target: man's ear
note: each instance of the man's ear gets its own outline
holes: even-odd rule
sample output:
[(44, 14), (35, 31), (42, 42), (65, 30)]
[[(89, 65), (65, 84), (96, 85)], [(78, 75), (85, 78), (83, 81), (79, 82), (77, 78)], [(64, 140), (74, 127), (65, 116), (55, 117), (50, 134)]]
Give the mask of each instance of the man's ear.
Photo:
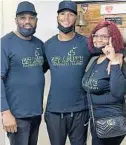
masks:
[(58, 14), (57, 16), (57, 23), (58, 21)]
[(75, 23), (76, 25), (77, 20), (77, 16), (76, 15)]
[(15, 21), (15, 22), (17, 26), (17, 21), (18, 21), (16, 16)]
[(38, 22), (38, 18), (36, 18), (36, 24)]
[(38, 18), (36, 18), (36, 24), (38, 22)]
[(77, 14), (76, 16), (76, 22), (77, 20)]

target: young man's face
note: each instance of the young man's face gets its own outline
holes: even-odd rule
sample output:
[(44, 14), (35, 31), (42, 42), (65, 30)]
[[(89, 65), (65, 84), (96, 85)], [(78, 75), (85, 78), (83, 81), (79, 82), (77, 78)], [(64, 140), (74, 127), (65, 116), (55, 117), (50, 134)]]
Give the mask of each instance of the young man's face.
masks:
[(75, 24), (77, 16), (72, 12), (68, 10), (63, 10), (65, 11), (60, 12), (57, 17), (57, 21), (64, 27), (66, 28), (72, 26), (74, 24)]
[(28, 29), (30, 29), (36, 27), (37, 21), (37, 20), (36, 16), (29, 13), (22, 13), (24, 14), (17, 15), (17, 18), (16, 16), (15, 21), (18, 27), (22, 27)]

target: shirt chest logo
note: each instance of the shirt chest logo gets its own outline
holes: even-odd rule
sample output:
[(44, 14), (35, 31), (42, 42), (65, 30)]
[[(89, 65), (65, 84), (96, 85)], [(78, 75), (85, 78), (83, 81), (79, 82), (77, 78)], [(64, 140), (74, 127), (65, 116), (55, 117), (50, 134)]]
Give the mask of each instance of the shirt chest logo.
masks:
[(98, 81), (94, 79), (89, 79), (89, 80), (85, 82), (84, 86), (91, 90), (98, 90)]
[(68, 52), (67, 56), (61, 56), (63, 57), (59, 56), (56, 56), (52, 57), (51, 61), (54, 66), (70, 66), (79, 65), (83, 65), (83, 56), (80, 56), (76, 55), (76, 48), (78, 47), (74, 47)]
[(42, 66), (44, 62), (44, 60), (42, 54), (41, 48), (36, 48), (35, 52), (35, 56), (31, 57), (26, 57), (22, 58), (22, 63), (23, 67), (29, 67)]

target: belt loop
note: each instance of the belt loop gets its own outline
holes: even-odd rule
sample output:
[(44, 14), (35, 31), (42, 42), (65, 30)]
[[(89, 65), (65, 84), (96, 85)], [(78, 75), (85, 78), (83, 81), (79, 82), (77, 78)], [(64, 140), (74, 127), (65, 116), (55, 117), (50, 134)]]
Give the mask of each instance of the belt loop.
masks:
[(64, 116), (62, 112), (61, 114), (61, 118), (62, 120)]
[(73, 117), (73, 112), (71, 112), (71, 117)]

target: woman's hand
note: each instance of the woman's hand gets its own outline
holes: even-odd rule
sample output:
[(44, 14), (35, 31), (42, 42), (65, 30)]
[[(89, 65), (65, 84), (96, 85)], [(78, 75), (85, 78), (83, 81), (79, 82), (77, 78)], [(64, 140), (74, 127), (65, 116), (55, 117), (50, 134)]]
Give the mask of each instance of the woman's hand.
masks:
[(110, 36), (108, 45), (104, 46), (106, 47), (102, 49), (103, 52), (106, 56), (111, 62), (112, 63), (118, 64), (119, 63), (118, 58), (116, 55), (114, 47), (113, 47), (111, 38)]
[(102, 49), (103, 53), (106, 55), (106, 59), (107, 57), (110, 61), (107, 68), (108, 72), (109, 75), (110, 73), (110, 66), (113, 65), (120, 64), (120, 66), (122, 66), (123, 60), (123, 54), (119, 53), (116, 53), (114, 47), (113, 48), (111, 37), (109, 39), (109, 44), (105, 46), (106, 47)]

